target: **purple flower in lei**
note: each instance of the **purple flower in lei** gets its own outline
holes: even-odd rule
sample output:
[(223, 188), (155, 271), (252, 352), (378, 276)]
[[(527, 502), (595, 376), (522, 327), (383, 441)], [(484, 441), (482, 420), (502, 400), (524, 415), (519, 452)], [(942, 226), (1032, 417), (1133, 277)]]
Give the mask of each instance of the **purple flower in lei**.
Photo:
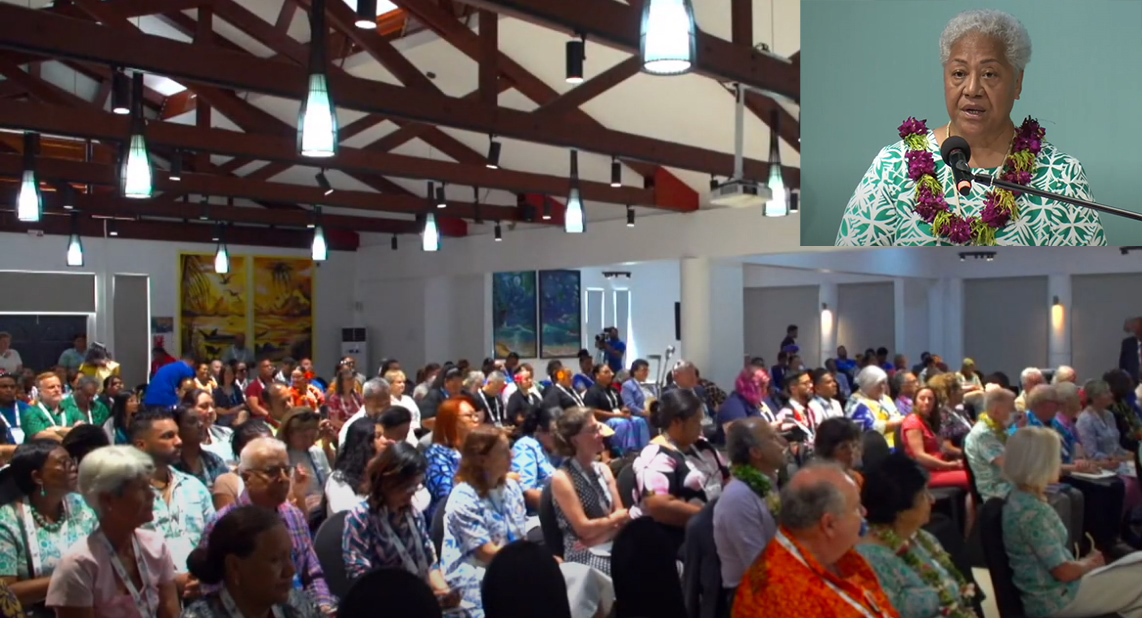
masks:
[(934, 194), (927, 186), (921, 186), (917, 193), (914, 210), (926, 223), (931, 223), (939, 212), (946, 209), (946, 203), (943, 196)]
[(908, 176), (911, 180), (916, 181), (928, 174), (935, 175), (935, 170), (934, 159), (931, 152), (923, 150), (907, 150), (905, 156), (908, 166)]
[(898, 128), (899, 135), (902, 139), (912, 134), (922, 134), (926, 133), (926, 127), (925, 120), (918, 120), (913, 117), (908, 117)]
[(961, 217), (954, 216), (951, 217), (942, 231), (943, 231), (950, 241), (956, 244), (967, 244), (972, 238), (971, 226), (969, 221)]
[(982, 221), (991, 227), (998, 229), (1006, 225), (1010, 218), (1008, 212), (1000, 208), (998, 204), (999, 200), (997, 196), (993, 193), (989, 192), (985, 200), (985, 205), (981, 212), (980, 217)]

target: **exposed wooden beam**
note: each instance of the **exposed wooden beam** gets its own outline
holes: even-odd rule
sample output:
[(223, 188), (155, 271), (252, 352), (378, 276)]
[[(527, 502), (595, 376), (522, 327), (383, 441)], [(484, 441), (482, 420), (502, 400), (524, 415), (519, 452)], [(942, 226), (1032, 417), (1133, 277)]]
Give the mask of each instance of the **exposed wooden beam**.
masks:
[(752, 17), (752, 4), (753, 0), (731, 0), (731, 40), (735, 45), (748, 46), (753, 46)]
[(164, 121), (190, 112), (196, 110), (197, 100), (197, 94), (193, 91), (188, 89), (167, 97), (160, 113), (160, 118)]
[[(164, 192), (178, 191), (186, 193), (295, 204), (302, 203), (380, 212), (390, 212), (416, 215), (431, 210), (443, 217), (473, 218), (474, 205), (466, 202), (450, 202), (447, 209), (436, 209), (435, 204), (426, 199), (415, 196), (395, 195), (381, 195), (373, 192), (338, 190), (327, 196), (320, 187), (259, 181), (233, 176), (184, 172), (181, 181), (171, 181), (167, 172), (155, 169), (155, 189)], [(42, 179), (108, 186), (115, 186), (118, 181), (118, 170), (112, 165), (62, 159), (38, 158), (36, 171)], [(0, 154), (0, 175), (17, 178), (23, 171), (22, 156), (17, 154)], [(485, 217), (512, 220), (516, 214), (513, 207), (481, 205)], [(288, 211), (274, 211), (284, 216)]]
[[(579, 32), (587, 35), (592, 41), (609, 45), (630, 53), (638, 53), (640, 38), (640, 14), (635, 8), (613, 0), (576, 0), (572, 2), (554, 2), (550, 0), (458, 0), (466, 4), (538, 23), (565, 32)], [(748, 45), (740, 45), (699, 31), (697, 38), (697, 56), (694, 70), (698, 73), (725, 82), (736, 82), (797, 101), (800, 97), (800, 72), (790, 64), (761, 53)], [(408, 8), (408, 0), (397, 0), (397, 3)]]
[(558, 116), (575, 110), (588, 101), (598, 96), (641, 71), (641, 60), (636, 56), (632, 56), (559, 96), (540, 106), (536, 111), (553, 116)]
[[(91, 23), (0, 3), (0, 46), (69, 58), (84, 58), (108, 64), (128, 64), (178, 78), (301, 100), (307, 84), (305, 68), (208, 47), (203, 48), (153, 35), (121, 31)], [(541, 121), (529, 113), (500, 107), (494, 108), (462, 102), (455, 98), (420, 93), (363, 78), (330, 75), (330, 84), (334, 96), (342, 107), (525, 140), (648, 161), (715, 174), (730, 174), (734, 166), (732, 154), (658, 140), (638, 135), (599, 128), (571, 120), (557, 123)], [(745, 161), (746, 175), (751, 178), (765, 178), (769, 163), (750, 159)], [(492, 186), (480, 181), (479, 186)]]
[(498, 92), (496, 88), (497, 77), (499, 73), (498, 62), (498, 16), (488, 11), (479, 11), (478, 18), (480, 51), (478, 83), (479, 101), (486, 106), (498, 106)]
[(276, 19), (274, 27), (281, 32), (286, 33), (291, 25), (298, 8), (297, 4), (292, 0), (284, 0), (282, 6)]
[(89, 102), (48, 82), (37, 76), (22, 69), (5, 57), (0, 56), (0, 73), (13, 83), (18, 84), (30, 95), (38, 100), (48, 103), (73, 107), (89, 105)]
[(213, 0), (102, 0), (117, 14), (125, 18), (129, 18), (169, 12), (179, 12), (190, 9), (197, 9), (201, 7), (208, 7)]

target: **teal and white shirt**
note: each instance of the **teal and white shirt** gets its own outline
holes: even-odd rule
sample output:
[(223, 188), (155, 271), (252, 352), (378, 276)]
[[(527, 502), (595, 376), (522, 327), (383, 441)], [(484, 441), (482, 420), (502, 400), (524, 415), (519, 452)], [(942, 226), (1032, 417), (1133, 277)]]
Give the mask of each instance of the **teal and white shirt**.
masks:
[[(915, 184), (908, 176), (905, 143), (901, 140), (882, 149), (858, 185), (847, 206), (835, 242), (835, 246), (951, 246), (950, 242), (932, 234), (930, 225), (922, 220), (914, 210)], [(1015, 199), (1019, 209), (1019, 219), (1009, 222), (995, 234), (997, 245), (1026, 246), (1106, 246), (1106, 241), (1098, 213), (1092, 210), (1023, 193)], [(1043, 140), (1030, 187), (1094, 202), (1081, 162)], [(933, 154), (937, 176), (943, 188), (949, 208), (956, 209), (955, 188), (951, 169), (942, 162), (935, 135), (928, 130), (928, 148)], [(984, 196), (990, 187), (974, 182), (970, 195), (958, 197), (965, 216), (978, 216), (984, 208)], [(972, 169), (995, 177), (1001, 173), (1001, 167)]]
[(187, 571), (187, 556), (199, 543), (208, 522), (215, 513), (211, 496), (203, 483), (196, 478), (170, 467), (172, 485), (170, 503), (165, 502), (160, 489), (152, 487), (154, 498), (153, 509), (154, 519), (142, 528), (156, 531), (163, 536), (173, 561), (175, 572), (182, 573)]
[[(19, 581), (50, 576), (65, 551), (73, 544), (87, 537), (97, 525), (96, 516), (78, 493), (71, 493), (64, 498), (66, 518), (49, 524), (30, 508), (26, 499), (0, 507), (0, 577), (14, 577)], [(30, 520), (32, 524), (32, 535), (36, 542), (35, 551), (29, 556), (29, 534), (26, 525)], [(35, 562), (35, 575), (29, 574), (29, 566)], [(25, 509), (29, 510), (28, 517), (23, 517)]]

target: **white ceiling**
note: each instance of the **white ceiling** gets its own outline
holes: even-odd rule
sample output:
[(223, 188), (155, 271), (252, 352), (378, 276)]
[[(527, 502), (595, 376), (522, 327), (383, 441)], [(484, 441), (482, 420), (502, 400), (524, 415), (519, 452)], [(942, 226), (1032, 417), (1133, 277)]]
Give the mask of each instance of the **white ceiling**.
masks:
[[(607, 128), (733, 154), (735, 101), (720, 83), (702, 76), (658, 77), (639, 73), (583, 105), (581, 109)], [(499, 22), (499, 49), (560, 94), (573, 89), (564, 79), (566, 34), (505, 16)], [(396, 40), (395, 45), (421, 72), (434, 74), (434, 82), (446, 95), (460, 97), (477, 89), (478, 64), (430, 31)], [(800, 50), (800, 0), (753, 0), (754, 42), (768, 44), (774, 53), (786, 57)], [(567, 149), (503, 138), (502, 168), (562, 176), (568, 173)], [(724, 0), (693, 0), (699, 28), (722, 39), (730, 36), (730, 4)], [(69, 91), (91, 99), (98, 85), (57, 63), (49, 62), (41, 70), (44, 78)], [(747, 111), (744, 126), (745, 157), (768, 160), (770, 131), (762, 121)], [(629, 54), (587, 41), (585, 71), (587, 80), (628, 58)], [(295, 125), (300, 102), (251, 93), (238, 93), (251, 103), (290, 125)], [(354, 76), (396, 84), (400, 83), (384, 68), (363, 52), (343, 60), (342, 67)], [(275, 54), (215, 15), (213, 28), (219, 36), (262, 58)], [(580, 173), (585, 180), (608, 181), (610, 177), (610, 154), (580, 153)], [(283, 0), (240, 0), (242, 6), (271, 24), (275, 22)], [(188, 38), (155, 16), (138, 19), (139, 27), (147, 33), (184, 41)], [(397, 129), (392, 122), (384, 122), (345, 141), (349, 147), (362, 147)], [(709, 179), (706, 174), (666, 168), (699, 193), (705, 208)], [(487, 149), (487, 135), (443, 127), (443, 131), (482, 154)], [(313, 186), (316, 169), (297, 166), (278, 175), (272, 180)], [(392, 151), (398, 154), (449, 159), (420, 140), (413, 140)], [(499, 105), (530, 112), (536, 104), (512, 88), (500, 94)], [(614, 219), (626, 217), (620, 205), (587, 203), (589, 218)], [(297, 11), (288, 34), (300, 42), (309, 40), (309, 28), (305, 11)], [(180, 83), (151, 74), (145, 78), (149, 87), (165, 94), (182, 90)], [(334, 187), (367, 191), (372, 189), (339, 172), (328, 174)], [(783, 164), (799, 167), (799, 152), (783, 141), (779, 148)], [(484, 203), (514, 205), (515, 197), (505, 191), (489, 191)], [(449, 199), (471, 201), (471, 187), (448, 187)], [(390, 179), (413, 192), (423, 192), (423, 180)], [(212, 123), (218, 128), (240, 130), (215, 109)], [(642, 178), (624, 165), (623, 183), (640, 186)], [(359, 112), (339, 109), (342, 126), (362, 116)], [(172, 122), (194, 123), (194, 112), (174, 118)], [(239, 169), (239, 174), (249, 173), (262, 165), (258, 163)], [(796, 118), (800, 114), (796, 105), (782, 103)], [(1, 0), (27, 6), (27, 0)]]

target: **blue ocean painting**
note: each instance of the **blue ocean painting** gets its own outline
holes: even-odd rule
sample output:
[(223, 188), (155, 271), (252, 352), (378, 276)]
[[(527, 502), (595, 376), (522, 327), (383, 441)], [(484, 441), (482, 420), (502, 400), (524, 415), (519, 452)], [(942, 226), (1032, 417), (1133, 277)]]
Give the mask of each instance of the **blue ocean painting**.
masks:
[(492, 279), (493, 309), (493, 341), (496, 358), (504, 358), (513, 351), (525, 359), (537, 357), (537, 287), (535, 271), (495, 272)]
[(581, 283), (579, 270), (552, 270), (539, 272), (540, 308), (541, 335), (540, 340), (540, 358), (563, 358), (576, 356), (582, 345)]

